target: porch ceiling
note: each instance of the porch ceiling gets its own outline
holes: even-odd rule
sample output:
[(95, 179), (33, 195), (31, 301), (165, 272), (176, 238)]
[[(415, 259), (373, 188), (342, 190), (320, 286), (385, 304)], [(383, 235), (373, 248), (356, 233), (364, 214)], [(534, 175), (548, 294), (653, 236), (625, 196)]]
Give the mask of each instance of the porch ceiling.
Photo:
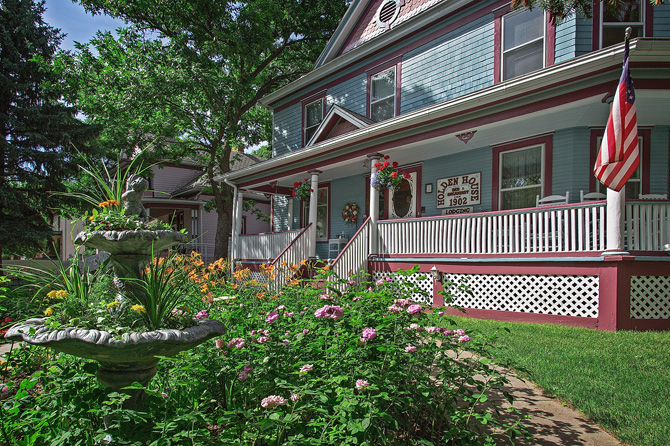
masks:
[[(522, 115), (474, 126), (467, 129), (461, 129), (411, 143), (392, 146), (378, 149), (385, 155), (389, 155), (401, 165), (413, 164), (444, 156), (531, 137), (552, 132), (558, 129), (577, 127), (605, 127), (610, 109), (610, 104), (602, 102), (606, 95), (600, 94), (554, 107), (546, 108)], [(669, 125), (670, 121), (668, 114), (668, 104), (670, 100), (670, 90), (637, 90), (636, 99), (639, 126)], [(321, 171), (319, 181), (327, 181), (369, 173), (370, 169), (366, 164), (367, 156), (363, 154), (338, 161), (326, 161), (315, 168)], [(309, 175), (307, 170), (276, 179), (278, 185), (291, 187), (294, 181), (301, 181)], [(457, 135), (471, 131), (477, 131), (467, 144), (458, 139)], [(246, 186), (251, 189), (269, 183), (261, 182)]]

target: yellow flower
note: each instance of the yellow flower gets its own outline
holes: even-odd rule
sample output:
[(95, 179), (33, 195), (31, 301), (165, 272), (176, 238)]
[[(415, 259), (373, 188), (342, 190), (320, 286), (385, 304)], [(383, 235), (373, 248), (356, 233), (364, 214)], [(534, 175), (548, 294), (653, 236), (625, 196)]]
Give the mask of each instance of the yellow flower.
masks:
[(108, 200), (108, 202), (106, 202), (110, 205), (114, 205), (116, 206), (120, 205), (120, 202), (116, 200)]
[(92, 216), (88, 218), (89, 221), (93, 221), (95, 220), (95, 216)]
[(144, 306), (140, 305), (134, 305), (130, 308), (133, 310), (139, 313), (146, 313), (146, 310)]
[(120, 302), (116, 301), (110, 302), (112, 303), (107, 304), (107, 308), (115, 308), (121, 305)]
[(63, 290), (60, 290), (56, 292), (56, 297), (59, 298), (63, 298), (69, 296), (69, 294), (67, 291)]
[(58, 290), (53, 290), (48, 293), (47, 292), (47, 297), (51, 299), (53, 299), (57, 297)]
[(49, 316), (53, 314), (53, 309), (50, 307), (48, 308), (44, 311), (44, 314), (47, 316)]

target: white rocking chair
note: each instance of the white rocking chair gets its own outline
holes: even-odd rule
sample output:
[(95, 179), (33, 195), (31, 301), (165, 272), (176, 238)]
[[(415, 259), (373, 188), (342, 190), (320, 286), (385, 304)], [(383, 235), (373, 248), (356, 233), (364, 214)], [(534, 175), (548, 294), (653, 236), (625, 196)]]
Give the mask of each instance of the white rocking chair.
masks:
[(606, 194), (598, 192), (590, 192), (585, 194), (583, 190), (580, 190), (580, 202), (598, 201), (607, 199), (606, 198)]
[(667, 194), (640, 194), (638, 199), (647, 199), (660, 200), (664, 200), (668, 198)]
[(550, 206), (555, 205), (561, 204), (565, 204), (569, 203), (569, 193), (567, 190), (565, 196), (557, 195), (552, 195), (542, 198), (538, 195), (536, 195), (536, 207)]

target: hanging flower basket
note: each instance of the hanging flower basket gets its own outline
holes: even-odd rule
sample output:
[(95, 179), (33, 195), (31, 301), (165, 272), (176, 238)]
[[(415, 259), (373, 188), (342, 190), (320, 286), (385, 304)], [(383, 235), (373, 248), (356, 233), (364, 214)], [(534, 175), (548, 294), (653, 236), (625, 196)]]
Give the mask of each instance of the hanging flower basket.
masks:
[(306, 201), (310, 199), (310, 196), (313, 191), (310, 184), (307, 179), (304, 179), (303, 182), (295, 182), (293, 186), (294, 186), (294, 190), (292, 192), (292, 196), (297, 198), (302, 201)]
[(347, 224), (356, 224), (359, 212), (360, 212), (359, 206), (355, 203), (347, 203), (343, 209), (342, 213), (342, 217), (346, 225)]
[(410, 178), (410, 174), (398, 169), (398, 162), (389, 162), (389, 157), (388, 155), (384, 157), (384, 161), (375, 163), (375, 167), (379, 170), (371, 178), (370, 182), (371, 186), (379, 190), (386, 188), (391, 190), (396, 188), (401, 182), (403, 178), (408, 179)]

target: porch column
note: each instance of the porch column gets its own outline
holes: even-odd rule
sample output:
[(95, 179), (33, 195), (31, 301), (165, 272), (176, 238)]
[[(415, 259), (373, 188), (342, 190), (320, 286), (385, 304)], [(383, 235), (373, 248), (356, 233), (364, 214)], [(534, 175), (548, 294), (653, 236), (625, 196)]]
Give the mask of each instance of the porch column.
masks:
[(243, 193), (238, 188), (237, 199), (235, 203), (234, 215), (235, 219), (234, 230), (235, 237), (234, 238), (234, 253), (235, 257), (240, 258), (241, 248), (241, 237), (240, 237), (242, 230), (243, 196), (244, 197)]
[(311, 178), (311, 190), (309, 206), (309, 222), (312, 226), (309, 232), (309, 258), (316, 258), (316, 235), (317, 213), (318, 193), (319, 177), (320, 171), (315, 170), (310, 172)]
[(616, 255), (629, 254), (624, 249), (624, 244), (623, 231), (625, 219), (625, 186), (618, 192), (611, 189), (607, 188), (606, 199), (607, 204), (606, 211), (606, 231), (606, 250), (602, 255)]
[[(369, 207), (370, 211), (370, 254), (378, 254), (378, 245), (377, 224), (379, 212), (379, 196), (380, 192), (377, 188), (370, 186), (370, 191), (369, 195), (370, 199)], [(368, 156), (371, 167), (371, 179), (377, 174), (378, 169), (375, 165), (382, 157), (381, 153)]]

